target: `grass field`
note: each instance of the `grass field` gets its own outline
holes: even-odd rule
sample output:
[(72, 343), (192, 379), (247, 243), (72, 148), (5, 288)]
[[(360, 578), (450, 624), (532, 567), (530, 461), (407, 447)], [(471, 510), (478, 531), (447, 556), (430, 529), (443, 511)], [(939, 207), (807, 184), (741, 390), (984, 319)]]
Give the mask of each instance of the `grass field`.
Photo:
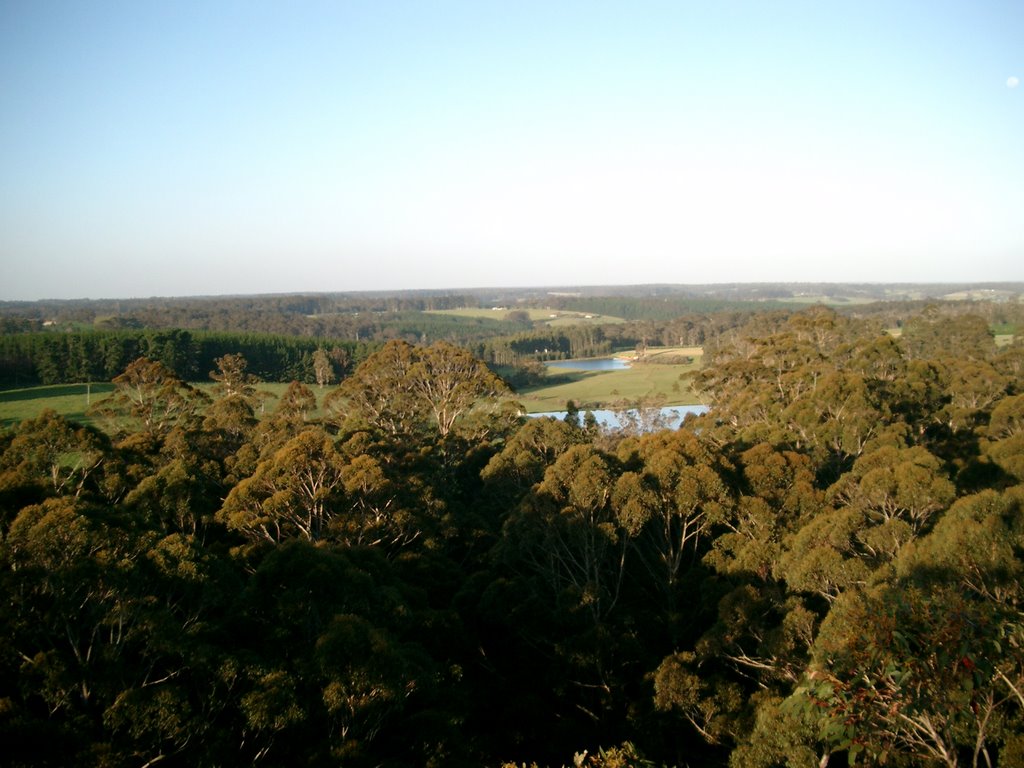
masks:
[(838, 306), (859, 305), (875, 303), (880, 299), (863, 296), (848, 296), (812, 295), (808, 294), (774, 299), (775, 301), (790, 304)]
[[(8, 427), (20, 421), (36, 417), (46, 409), (50, 409), (67, 418), (79, 423), (101, 426), (98, 421), (87, 415), (88, 405), (97, 403), (114, 390), (111, 383), (94, 383), (90, 385), (76, 384), (38, 387), (0, 392), (0, 428)], [(289, 385), (282, 383), (261, 383), (257, 389), (266, 395), (265, 409), (268, 414), (274, 410), (277, 400)], [(320, 389), (314, 385), (310, 387), (317, 397), (318, 409), (313, 415), (319, 416), (323, 399), (333, 388)], [(212, 395), (213, 382), (195, 383), (196, 387)]]
[(589, 324), (615, 324), (627, 322), (622, 318), (603, 315), (551, 309), (483, 308), (464, 308), (449, 310), (430, 310), (429, 314), (449, 315), (462, 317), (485, 318), (503, 320), (512, 312), (519, 311), (526, 312), (532, 322), (542, 322), (550, 326)]
[[(701, 347), (649, 347), (646, 362), (634, 362), (629, 369), (610, 371), (577, 371), (549, 368), (548, 384), (519, 392), (516, 398), (530, 413), (563, 410), (567, 401), (571, 399), (581, 407), (595, 408), (622, 402), (658, 397), (666, 405), (699, 404), (699, 400), (690, 389), (686, 376), (700, 369), (702, 352)], [(101, 426), (86, 414), (90, 403), (95, 404), (113, 391), (111, 383), (92, 383), (38, 387), (0, 392), (0, 428), (7, 427), (23, 420), (35, 417), (48, 408), (76, 422)], [(257, 389), (266, 395), (265, 409), (268, 414), (274, 410), (277, 400), (289, 385), (282, 383), (261, 383)], [(318, 401), (318, 410), (312, 415), (319, 416), (323, 400), (333, 389), (310, 386)], [(194, 385), (213, 396), (214, 382), (199, 382)], [(693, 362), (685, 364), (656, 362), (660, 360), (677, 360), (692, 357)], [(632, 358), (632, 352), (617, 355), (624, 358)]]
[(0, 427), (6, 427), (23, 420), (36, 417), (44, 410), (48, 408), (76, 422), (88, 424), (94, 422), (85, 414), (90, 404), (95, 403), (107, 396), (114, 389), (111, 383), (95, 383), (90, 385), (82, 384), (60, 385), (14, 390), (0, 392)]
[[(671, 361), (681, 358), (689, 357), (695, 359), (703, 356), (703, 348), (699, 346), (684, 347), (682, 346), (676, 346), (672, 347), (648, 347), (642, 362), (659, 363)], [(633, 359), (633, 353), (618, 355), (616, 356), (629, 359)]]
[(651, 348), (647, 358), (655, 360), (660, 356), (675, 357), (684, 355), (695, 358), (691, 364), (663, 364), (655, 362), (634, 362), (628, 369), (609, 371), (574, 371), (548, 367), (549, 384), (520, 391), (517, 398), (530, 413), (564, 410), (567, 400), (573, 400), (580, 408), (595, 408), (611, 405), (624, 400), (633, 401), (649, 398), (661, 399), (664, 405), (681, 405), (700, 404), (700, 400), (692, 391), (687, 377), (700, 369), (702, 350), (698, 347), (686, 348), (676, 347), (672, 348)]

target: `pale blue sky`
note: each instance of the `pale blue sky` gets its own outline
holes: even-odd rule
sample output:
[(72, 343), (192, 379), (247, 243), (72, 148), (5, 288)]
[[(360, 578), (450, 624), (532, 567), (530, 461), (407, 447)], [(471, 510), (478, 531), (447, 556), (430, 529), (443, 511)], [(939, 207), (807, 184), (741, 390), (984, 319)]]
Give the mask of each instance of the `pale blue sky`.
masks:
[(495, 286), (762, 281), (903, 281), (1024, 280), (1024, 87), (1009, 78), (1024, 78), (1024, 2), (864, 2), (443, 1), (227, 2), (0, 0), (0, 299), (134, 296)]

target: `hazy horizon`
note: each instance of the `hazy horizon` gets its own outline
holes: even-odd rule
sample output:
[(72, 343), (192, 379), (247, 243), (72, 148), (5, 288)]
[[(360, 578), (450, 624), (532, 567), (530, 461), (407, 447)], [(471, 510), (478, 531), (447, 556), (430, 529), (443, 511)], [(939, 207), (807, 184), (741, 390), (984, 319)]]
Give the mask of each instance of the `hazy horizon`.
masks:
[[(898, 298), (902, 292), (923, 292), (923, 299), (942, 299), (947, 294), (929, 293), (930, 287), (956, 293), (967, 291), (1024, 292), (1024, 281), (1005, 281), (956, 281), (900, 282), (861, 281), (851, 282), (810, 282), (788, 281), (694, 283), (604, 284), (561, 284), (450, 286), (431, 288), (324, 290), (267, 291), (252, 293), (166, 294), (132, 295), (87, 295), (66, 297), (44, 296), (33, 299), (0, 299), (0, 304), (16, 303), (79, 302), (118, 302), (177, 301), (260, 298), (282, 296), (332, 296), (353, 295), (398, 296), (409, 294), (428, 294), (438, 296), (474, 295), (480, 298), (492, 298), (486, 294), (529, 294), (533, 292), (544, 292), (550, 295), (611, 296), (656, 296), (664, 298), (688, 296), (691, 290), (711, 299), (718, 300), (727, 299), (726, 291), (737, 290), (742, 293), (761, 288), (775, 289), (786, 288), (793, 290), (798, 299), (801, 289), (839, 289), (820, 295), (848, 300), (859, 290), (891, 290)], [(643, 292), (649, 289), (658, 289), (657, 293)], [(868, 300), (885, 300), (882, 296)], [(736, 300), (753, 300), (742, 297)]]
[(2, 300), (203, 296), (580, 285), (771, 283), (1014, 283), (1024, 278), (1024, 8), (1013, 2), (887, 3), (637, 3), (343, 2), (89, 3), (16, 1), (0, 5), (0, 261), (3, 267)]

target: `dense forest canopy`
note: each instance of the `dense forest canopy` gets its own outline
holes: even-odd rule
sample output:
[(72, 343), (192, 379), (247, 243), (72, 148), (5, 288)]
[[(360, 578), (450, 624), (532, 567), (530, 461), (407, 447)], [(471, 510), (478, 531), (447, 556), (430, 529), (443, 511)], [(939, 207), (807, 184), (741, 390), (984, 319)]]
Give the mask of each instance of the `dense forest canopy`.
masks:
[[(991, 326), (1019, 322), (1019, 304), (883, 305), (861, 313), (819, 307), (682, 315), (586, 330), (591, 345), (702, 334), (706, 364), (692, 383), (712, 407), (674, 431), (606, 431), (586, 422), (524, 417), (487, 358), (531, 335), (563, 332), (533, 328), (459, 345), (447, 339), (254, 339), (196, 330), (25, 331), (0, 342), (39, 363), (28, 337), (61, 338), (79, 376), (111, 379), (114, 393), (92, 406), (102, 429), (78, 425), (47, 411), (0, 434), (0, 571), (5, 599), (0, 620), (0, 753), (9, 765), (350, 765), (354, 766), (653, 765), (754, 767), (867, 765), (1024, 766), (1024, 345), (996, 345)], [(260, 414), (256, 389), (268, 370), (260, 351), (308, 366), (269, 412)], [(318, 369), (328, 393), (320, 416), (312, 390)], [(208, 393), (193, 383), (212, 374), (217, 385)], [(336, 346), (346, 365), (324, 363)]]

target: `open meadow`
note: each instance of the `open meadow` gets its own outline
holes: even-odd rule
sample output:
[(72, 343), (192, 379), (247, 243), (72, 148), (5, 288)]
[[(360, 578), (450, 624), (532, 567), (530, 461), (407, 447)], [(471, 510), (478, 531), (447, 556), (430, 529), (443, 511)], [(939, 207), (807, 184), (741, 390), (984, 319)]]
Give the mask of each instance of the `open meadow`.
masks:
[[(572, 400), (582, 409), (604, 407), (626, 401), (655, 400), (664, 405), (680, 405), (701, 404), (700, 398), (692, 391), (689, 378), (701, 368), (701, 351), (699, 347), (687, 348), (675, 348), (649, 349), (648, 362), (633, 362), (628, 368), (608, 371), (575, 371), (548, 366), (548, 385), (520, 390), (518, 399), (529, 413), (565, 410), (567, 400)], [(691, 359), (685, 363), (666, 363), (654, 362), (660, 358)]]
[[(43, 386), (14, 390), (0, 391), (0, 428), (8, 427), (21, 421), (37, 417), (45, 410), (49, 409), (70, 420), (87, 425), (102, 426), (101, 419), (89, 414), (90, 405), (95, 405), (112, 392), (114, 387), (111, 383), (82, 384)], [(280, 396), (287, 388), (289, 384), (261, 382), (257, 389), (264, 397), (264, 410), (269, 413), (273, 411)], [(318, 408), (313, 416), (320, 416), (319, 406), (332, 387), (319, 388), (315, 385), (309, 385), (317, 398)], [(214, 382), (200, 382), (193, 385), (213, 396)]]
[[(656, 400), (665, 405), (699, 404), (700, 400), (691, 390), (688, 377), (700, 369), (702, 350), (698, 347), (649, 348), (646, 358), (648, 362), (633, 362), (629, 368), (611, 371), (575, 371), (549, 367), (546, 385), (521, 390), (516, 397), (528, 413), (564, 410), (567, 401), (572, 400), (584, 408), (604, 407), (625, 401)], [(87, 410), (114, 390), (111, 383), (91, 383), (34, 387), (0, 392), (0, 429), (34, 417), (48, 409), (78, 423), (102, 426)], [(288, 384), (262, 382), (257, 389), (265, 395), (264, 410), (271, 412)], [(311, 384), (319, 405), (333, 387), (320, 388)], [(193, 385), (212, 395), (213, 382), (197, 382)], [(692, 360), (682, 364), (676, 360)]]
[(508, 317), (513, 313), (527, 313), (530, 322), (554, 326), (578, 325), (582, 324), (593, 325), (619, 324), (627, 321), (622, 318), (599, 314), (544, 308), (518, 308), (497, 307), (493, 308), (465, 308), (445, 310), (430, 310), (425, 313), (470, 318), (485, 318), (501, 320), (512, 319)]
[(90, 405), (98, 402), (113, 391), (113, 384), (103, 383), (44, 386), (4, 391), (0, 392), (0, 428), (10, 426), (18, 422), (36, 417), (46, 409), (51, 409), (68, 419), (85, 424), (96, 423), (86, 414)]

